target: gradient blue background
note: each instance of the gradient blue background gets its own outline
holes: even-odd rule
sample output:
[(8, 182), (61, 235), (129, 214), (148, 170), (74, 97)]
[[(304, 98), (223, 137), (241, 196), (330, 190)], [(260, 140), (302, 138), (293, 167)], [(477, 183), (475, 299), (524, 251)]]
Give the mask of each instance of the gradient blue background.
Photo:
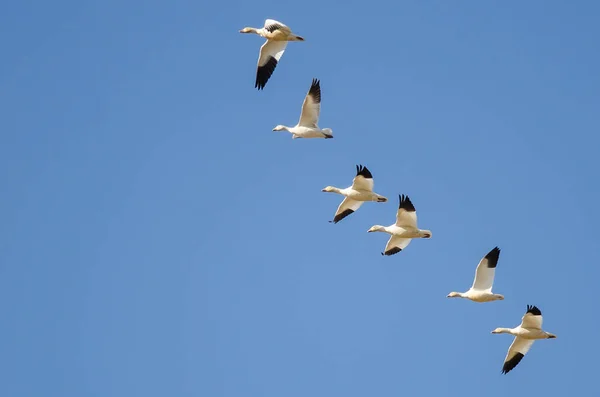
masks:
[[(599, 211), (600, 3), (593, 1), (348, 1), (343, 6), (320, 2), (91, 1), (7, 2), (0, 9), (0, 187), (0, 395), (4, 397), (217, 396), (538, 396), (597, 395), (598, 343)], [(260, 37), (237, 33), (244, 26), (261, 27), (266, 17), (281, 20), (307, 41), (290, 45), (263, 92), (253, 89)], [(493, 328), (517, 326), (527, 304), (539, 305), (544, 315), (544, 328), (559, 339), (538, 341), (513, 373), (499, 374), (512, 336), (489, 334)], [(433, 239), (416, 241), (395, 257), (381, 257), (388, 236), (365, 232), (372, 224), (393, 224), (399, 193), (408, 194), (417, 208), (420, 226), (432, 230)], [(349, 186), (359, 162), (373, 171), (376, 191), (391, 198), (387, 204), (368, 203), (337, 226), (329, 223), (342, 197), (319, 192), (325, 185)], [(334, 140), (292, 140), (288, 133), (270, 131), (277, 124), (295, 125), (312, 77), (321, 78), (323, 97), (320, 126), (334, 128)], [(478, 260), (497, 244), (502, 250), (493, 291), (506, 295), (505, 301), (482, 304), (445, 298), (449, 292), (469, 289)]]

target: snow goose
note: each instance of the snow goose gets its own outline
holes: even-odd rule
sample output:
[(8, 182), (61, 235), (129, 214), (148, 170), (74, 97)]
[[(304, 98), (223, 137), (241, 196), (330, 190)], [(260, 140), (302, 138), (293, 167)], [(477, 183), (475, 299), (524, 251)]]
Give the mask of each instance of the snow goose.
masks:
[(492, 287), (494, 279), (496, 267), (498, 262), (500, 251), (499, 247), (495, 247), (483, 258), (480, 261), (477, 267), (474, 281), (472, 286), (468, 291), (463, 293), (457, 292), (451, 292), (447, 297), (451, 298), (456, 297), (465, 298), (479, 303), (499, 300), (503, 300), (504, 296), (500, 294), (496, 294), (492, 293)]
[(257, 66), (257, 70), (255, 86), (259, 90), (263, 89), (273, 73), (278, 63), (286, 48), (288, 41), (304, 41), (303, 37), (293, 34), (290, 28), (282, 23), (271, 19), (266, 19), (263, 28), (245, 27), (238, 32), (243, 33), (254, 33), (268, 40), (261, 46)]
[(361, 165), (356, 165), (356, 175), (351, 186), (343, 189), (331, 186), (324, 187), (321, 192), (331, 192), (343, 195), (345, 198), (338, 207), (333, 220), (329, 222), (336, 223), (343, 219), (354, 212), (366, 201), (387, 202), (387, 198), (373, 192), (374, 183), (372, 174), (367, 168)]
[(516, 367), (537, 339), (545, 339), (556, 338), (556, 335), (546, 332), (541, 329), (543, 320), (541, 310), (535, 306), (527, 305), (527, 310), (520, 325), (514, 328), (496, 328), (491, 334), (507, 333), (516, 336), (509, 348), (508, 352), (503, 364), (502, 373), (506, 374)]
[(380, 254), (388, 256), (396, 254), (406, 248), (413, 238), (430, 238), (432, 234), (430, 230), (422, 230), (417, 227), (417, 217), (415, 208), (408, 196), (399, 195), (399, 207), (397, 212), (396, 223), (387, 227), (379, 225), (374, 225), (367, 232), (384, 232), (391, 235), (384, 251)]
[(320, 129), (317, 124), (319, 119), (320, 114), (321, 94), (320, 81), (313, 78), (311, 86), (303, 102), (300, 119), (297, 125), (293, 127), (289, 127), (282, 125), (277, 125), (272, 131), (287, 131), (292, 133), (292, 139), (301, 138), (323, 138), (328, 139), (333, 138), (332, 131), (330, 128), (326, 128)]

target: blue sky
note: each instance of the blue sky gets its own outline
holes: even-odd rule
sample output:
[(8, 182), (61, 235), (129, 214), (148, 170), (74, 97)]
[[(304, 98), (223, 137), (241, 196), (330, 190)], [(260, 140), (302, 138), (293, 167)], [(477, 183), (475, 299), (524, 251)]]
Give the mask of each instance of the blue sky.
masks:
[[(204, 396), (208, 397), (267, 396), (505, 396), (509, 393), (554, 396), (594, 394), (599, 342), (595, 337), (600, 322), (597, 309), (598, 249), (600, 62), (600, 4), (592, 1), (463, 2), (427, 1), (321, 3), (157, 1), (136, 2), (51, 1), (13, 2), (1, 6), (0, 129), (0, 363), (2, 396)], [(244, 26), (261, 27), (266, 17), (281, 20), (307, 41), (290, 44), (264, 92), (254, 90), (255, 66), (262, 38), (237, 33)], [(399, 193), (408, 194), (417, 208), (420, 226), (433, 231), (433, 239), (416, 241), (395, 257), (380, 256), (388, 236), (366, 233), (371, 224), (393, 224)], [(544, 314), (544, 328), (559, 339), (538, 341), (513, 373), (499, 374), (512, 336), (489, 334), (494, 328), (517, 326), (527, 304), (537, 304)], [(329, 224), (341, 197), (319, 191), (326, 185), (349, 186), (357, 164), (364, 164), (373, 172), (376, 191), (390, 198), (387, 204), (369, 203), (337, 225)], [(333, 128), (334, 140), (292, 140), (289, 134), (271, 131), (276, 124), (294, 125), (313, 76), (321, 80), (323, 100), (320, 126)], [(506, 295), (505, 301), (482, 304), (445, 298), (449, 292), (469, 289), (478, 260), (497, 244), (502, 250), (493, 291)]]

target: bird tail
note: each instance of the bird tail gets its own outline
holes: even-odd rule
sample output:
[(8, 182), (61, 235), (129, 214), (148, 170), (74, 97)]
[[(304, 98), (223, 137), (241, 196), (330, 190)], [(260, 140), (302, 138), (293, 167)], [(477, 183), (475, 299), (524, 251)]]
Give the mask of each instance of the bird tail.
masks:
[(320, 131), (325, 135), (325, 139), (329, 139), (333, 138), (333, 133), (332, 129), (328, 128), (324, 128)]
[(306, 40), (302, 37), (294, 34), (291, 34), (288, 40), (289, 41), (304, 41)]

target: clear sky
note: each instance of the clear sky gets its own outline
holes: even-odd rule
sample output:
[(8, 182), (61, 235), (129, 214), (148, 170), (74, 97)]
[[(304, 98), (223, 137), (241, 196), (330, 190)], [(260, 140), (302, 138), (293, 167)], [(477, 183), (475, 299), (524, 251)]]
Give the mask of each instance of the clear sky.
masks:
[[(157, 396), (243, 397), (597, 395), (598, 331), (600, 121), (600, 3), (595, 1), (349, 1), (336, 5), (319, 1), (69, 1), (7, 1), (0, 9), (0, 314), (0, 395), (7, 397)], [(244, 26), (261, 27), (267, 17), (281, 20), (307, 41), (290, 43), (265, 91), (254, 90), (255, 67), (262, 38), (237, 33)], [(495, 327), (516, 327), (529, 303), (542, 309), (545, 329), (559, 338), (537, 341), (518, 367), (506, 376), (499, 373), (512, 336), (490, 334)], [(398, 256), (381, 257), (388, 236), (366, 231), (374, 224), (393, 224), (399, 194), (408, 194), (417, 208), (420, 226), (434, 232), (430, 240), (415, 240)], [(342, 196), (320, 192), (325, 185), (349, 186), (357, 164), (365, 164), (374, 174), (375, 190), (391, 199), (387, 204), (368, 203), (337, 225), (329, 223)], [(295, 125), (312, 77), (322, 79), (321, 127), (333, 128), (335, 140), (293, 140), (287, 132), (271, 132), (276, 124)], [(493, 290), (507, 299), (485, 304), (446, 298), (447, 293), (469, 289), (479, 259), (497, 244), (502, 249)]]

